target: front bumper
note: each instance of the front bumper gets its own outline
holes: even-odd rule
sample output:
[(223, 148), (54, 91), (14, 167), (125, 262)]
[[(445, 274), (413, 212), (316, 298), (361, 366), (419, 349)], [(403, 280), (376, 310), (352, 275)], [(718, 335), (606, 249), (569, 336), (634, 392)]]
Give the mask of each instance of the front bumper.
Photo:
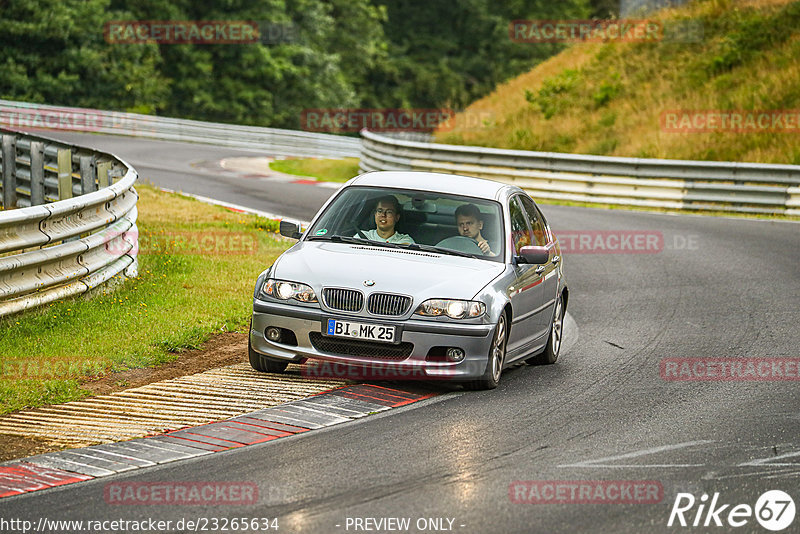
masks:
[[(320, 309), (281, 303), (268, 302), (256, 299), (250, 333), (251, 347), (257, 352), (273, 358), (297, 362), (306, 358), (388, 371), (382, 376), (399, 378), (403, 376), (421, 378), (451, 380), (466, 380), (482, 376), (486, 368), (494, 324), (470, 324), (418, 319), (395, 320), (367, 318), (325, 311)], [(328, 318), (332, 318), (363, 322), (374, 322), (387, 325), (397, 325), (400, 329), (400, 342), (414, 344), (410, 355), (401, 359), (391, 359), (362, 355), (347, 355), (319, 350), (312, 345), (311, 334), (320, 335)], [(465, 358), (460, 362), (430, 361), (426, 359), (433, 347), (457, 347), (464, 350)], [(271, 326), (289, 330), (295, 334), (297, 345), (273, 342), (265, 338), (265, 330)]]

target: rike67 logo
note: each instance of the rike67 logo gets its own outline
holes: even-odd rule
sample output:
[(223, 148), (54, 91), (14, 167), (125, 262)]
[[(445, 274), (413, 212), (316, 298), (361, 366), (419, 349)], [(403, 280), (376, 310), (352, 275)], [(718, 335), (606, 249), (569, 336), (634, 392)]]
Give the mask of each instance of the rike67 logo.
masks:
[(757, 500), (754, 507), (747, 504), (734, 505), (720, 503), (720, 493), (715, 492), (710, 502), (708, 494), (703, 494), (698, 501), (691, 493), (677, 493), (670, 515), (667, 526), (688, 526), (699, 527), (721, 526), (741, 527), (751, 523), (753, 516), (763, 528), (772, 531), (782, 531), (793, 523), (796, 512), (795, 504), (791, 496), (781, 490), (771, 490), (762, 494)]

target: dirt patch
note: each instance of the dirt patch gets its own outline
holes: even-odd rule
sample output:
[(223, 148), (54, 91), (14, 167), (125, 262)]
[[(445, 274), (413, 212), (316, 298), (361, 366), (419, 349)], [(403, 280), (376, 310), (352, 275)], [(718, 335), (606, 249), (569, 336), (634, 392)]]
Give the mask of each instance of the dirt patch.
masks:
[(84, 382), (80, 385), (94, 395), (102, 395), (146, 385), (155, 382), (189, 375), (224, 366), (247, 361), (247, 333), (223, 333), (212, 336), (204, 345), (202, 349), (188, 351), (180, 353), (177, 360), (154, 368), (134, 369), (109, 374), (99, 378)]
[(29, 437), (15, 436), (2, 434), (0, 437), (0, 462), (3, 462), (16, 459), (65, 449), (67, 445), (55, 443), (45, 439), (34, 437)]
[[(204, 344), (202, 349), (181, 352), (177, 360), (156, 368), (134, 369), (109, 374), (103, 377), (84, 382), (80, 385), (94, 395), (103, 395), (149, 384), (158, 381), (185, 376), (212, 369), (247, 361), (247, 333), (222, 333), (213, 336)], [(0, 462), (66, 449), (68, 445), (39, 438), (0, 434)]]

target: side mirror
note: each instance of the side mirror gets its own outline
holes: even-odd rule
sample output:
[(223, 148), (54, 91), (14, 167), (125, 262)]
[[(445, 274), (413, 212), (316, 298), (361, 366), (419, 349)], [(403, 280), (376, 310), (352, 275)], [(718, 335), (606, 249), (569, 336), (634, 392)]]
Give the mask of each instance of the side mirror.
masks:
[(520, 250), (520, 256), (524, 261), (525, 263), (532, 264), (544, 264), (548, 262), (550, 253), (549, 249), (544, 246), (523, 246)]
[(279, 224), (279, 231), (280, 235), (290, 238), (295, 239), (299, 239), (302, 235), (301, 228), (300, 224), (294, 221), (288, 220), (281, 220)]

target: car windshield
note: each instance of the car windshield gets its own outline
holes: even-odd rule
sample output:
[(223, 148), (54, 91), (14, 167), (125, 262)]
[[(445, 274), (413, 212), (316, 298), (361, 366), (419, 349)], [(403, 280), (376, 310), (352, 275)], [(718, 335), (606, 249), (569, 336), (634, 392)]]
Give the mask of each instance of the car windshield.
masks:
[(306, 234), (307, 240), (328, 240), (391, 247), (400, 247), (460, 256), (469, 256), (499, 262), (503, 261), (504, 251), (502, 212), (499, 203), (477, 198), (424, 191), (355, 186), (344, 189), (331, 203)]

